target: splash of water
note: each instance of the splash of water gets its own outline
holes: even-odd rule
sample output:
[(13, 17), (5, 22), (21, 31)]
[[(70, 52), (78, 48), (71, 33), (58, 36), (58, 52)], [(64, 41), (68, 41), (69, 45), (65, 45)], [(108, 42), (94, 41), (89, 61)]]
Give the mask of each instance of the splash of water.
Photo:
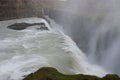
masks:
[[(61, 72), (65, 74), (76, 74), (80, 73), (89, 74), (100, 76), (104, 76), (106, 72), (98, 66), (89, 64), (84, 53), (82, 52), (72, 40), (71, 38), (70, 38), (60, 31), (58, 31), (51, 29), (50, 28), (46, 21), (40, 18), (27, 18), (23, 19), (19, 19), (7, 21), (4, 21), (0, 22), (0, 46), (3, 46), (1, 47), (0, 48), (0, 80), (22, 80), (24, 76), (34, 72), (35, 71), (42, 67), (49, 67), (47, 66), (53, 67), (57, 69)], [(21, 22), (30, 23), (45, 23), (46, 25), (49, 29), (49, 31), (43, 31), (37, 30), (35, 29), (41, 26), (31, 26), (31, 27), (21, 31), (12, 30), (7, 28), (7, 26), (8, 26), (15, 23), (23, 23)], [(58, 25), (54, 23), (53, 26), (57, 26)]]
[(55, 16), (56, 21), (58, 21), (58, 23), (64, 26), (65, 26), (64, 29), (67, 34), (69, 34), (78, 45), (86, 54), (91, 62), (91, 63), (100, 65), (110, 72), (120, 74), (120, 69), (119, 71), (120, 63), (119, 64), (120, 56), (120, 10), (119, 12), (120, 6), (120, 0), (67, 0), (66, 3), (65, 3), (57, 8), (58, 12), (59, 10), (59, 15), (57, 15), (57, 19)]

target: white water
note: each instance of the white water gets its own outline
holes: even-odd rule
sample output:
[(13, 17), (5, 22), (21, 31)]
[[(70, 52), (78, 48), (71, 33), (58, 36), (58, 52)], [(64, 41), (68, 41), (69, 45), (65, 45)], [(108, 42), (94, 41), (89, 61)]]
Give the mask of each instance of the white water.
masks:
[[(89, 74), (93, 74), (98, 76), (102, 76), (105, 75), (106, 72), (97, 66), (89, 64), (89, 63), (84, 54), (76, 45), (70, 38), (63, 33), (62, 32), (51, 29), (50, 28), (48, 24), (43, 19), (37, 18), (25, 18), (27, 19), (22, 19), (6, 21), (1, 21), (0, 24), (0, 80), (22, 80), (23, 76), (28, 75), (28, 74), (37, 70), (41, 67), (50, 66), (57, 68), (60, 72), (67, 74), (75, 74), (80, 73)], [(47, 27), (49, 27), (50, 31), (41, 31), (34, 29), (38, 26), (33, 26), (30, 28), (20, 31), (13, 30), (6, 28), (9, 25), (16, 23), (20, 22), (35, 23), (42, 22), (46, 23)]]
[(86, 54), (91, 63), (99, 65), (103, 67), (109, 72), (111, 72), (120, 75), (120, 53), (120, 0), (67, 0), (67, 2), (61, 6), (59, 8), (58, 6), (59, 13), (55, 19), (59, 18), (58, 19), (58, 23), (61, 23), (59, 24), (64, 25), (64, 28), (63, 28), (74, 40), (77, 44)]

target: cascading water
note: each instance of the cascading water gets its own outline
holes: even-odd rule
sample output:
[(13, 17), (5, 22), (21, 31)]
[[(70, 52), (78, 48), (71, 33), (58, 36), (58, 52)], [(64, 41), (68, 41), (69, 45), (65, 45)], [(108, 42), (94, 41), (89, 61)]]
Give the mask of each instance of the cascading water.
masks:
[[(97, 66), (94, 66), (97, 65), (101, 66), (104, 68), (109, 72), (120, 74), (119, 66), (120, 67), (119, 61), (120, 55), (119, 51), (120, 43), (119, 44), (120, 38), (120, 29), (119, 25), (120, 21), (120, 10), (119, 12), (120, 5), (119, 7), (120, 1), (118, 0), (64, 0), (62, 6), (57, 6), (56, 10), (58, 11), (59, 15), (56, 15), (56, 17), (53, 17), (58, 23), (64, 26), (62, 30), (66, 33), (72, 37), (72, 38), (78, 45), (82, 51), (78, 49), (75, 43), (67, 36), (62, 33), (63, 32), (53, 30), (47, 31), (38, 31), (37, 32), (36, 27), (38, 30), (39, 26), (33, 26), (24, 30), (20, 31), (16, 31), (8, 29), (7, 26), (11, 25), (13, 23), (21, 22), (34, 23), (41, 22), (41, 19), (35, 18), (29, 18), (17, 20), (5, 21), (0, 22), (0, 73), (0, 80), (20, 80), (26, 75), (30, 73), (35, 71), (41, 67), (47, 66), (51, 66), (57, 68), (60, 72), (68, 74), (75, 74), (80, 73), (93, 74), (99, 76), (103, 76), (106, 72), (102, 69)], [(61, 27), (56, 24), (51, 20), (50, 19), (51, 24), (54, 29), (55, 29), (57, 25), (60, 30)], [(90, 64), (86, 58), (86, 55), (89, 60), (92, 63)], [(56, 14), (57, 13), (53, 13), (52, 15)], [(85, 55), (83, 52), (87, 53)], [(91, 65), (91, 64), (95, 64), (95, 65)]]
[[(86, 54), (88, 58), (92, 64), (96, 64), (101, 66), (107, 70), (109, 72), (120, 74), (120, 68), (119, 70), (120, 64), (119, 62), (120, 58), (120, 9), (120, 0), (67, 0), (66, 3), (62, 4), (56, 4), (58, 5), (62, 5), (58, 7), (55, 12), (58, 12), (59, 14), (56, 13), (57, 17), (51, 16), (53, 18), (60, 24), (64, 26), (63, 28), (68, 35), (70, 35), (77, 44)], [(55, 14), (54, 12), (53, 14)]]
[[(81, 51), (71, 39), (59, 30), (60, 31), (52, 29), (51, 29), (48, 24), (44, 19), (38, 18), (25, 18), (21, 19), (17, 19), (8, 21), (1, 21), (0, 24), (0, 68), (0, 80), (21, 80), (27, 75), (34, 72), (35, 71), (42, 67), (53, 67), (65, 74), (78, 74), (78, 73), (95, 75), (100, 76), (100, 77), (105, 75), (106, 73), (104, 70), (99, 67), (95, 65), (91, 65), (86, 58), (85, 54)], [(14, 30), (7, 28), (9, 26), (14, 24), (17, 23), (25, 23), (29, 24), (38, 23), (45, 23), (48, 30), (40, 30), (40, 25), (34, 25), (27, 28), (23, 30)], [(56, 26), (58, 25), (54, 23), (56, 22), (52, 22), (52, 27)]]

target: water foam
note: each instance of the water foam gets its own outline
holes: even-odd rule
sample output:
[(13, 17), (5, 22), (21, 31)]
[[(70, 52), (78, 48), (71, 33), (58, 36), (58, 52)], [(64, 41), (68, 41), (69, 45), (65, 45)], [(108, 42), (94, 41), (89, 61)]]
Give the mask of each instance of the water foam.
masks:
[(28, 29), (20, 31), (11, 30), (6, 28), (7, 26), (17, 22), (33, 22), (31, 23), (37, 22), (41, 22), (42, 19), (36, 18), (25, 18), (27, 19), (22, 19), (6, 21), (0, 22), (1, 29), (0, 30), (1, 34), (0, 35), (1, 36), (0, 41), (0, 73), (0, 80), (23, 80), (21, 79), (30, 73), (31, 73), (37, 70), (41, 67), (49, 66), (53, 67), (57, 69), (61, 72), (67, 74), (76, 74), (80, 73), (89, 74), (93, 74), (99, 76), (103, 76), (106, 72), (97, 66), (91, 65), (88, 62), (85, 55), (70, 38), (60, 31), (51, 30), (49, 31), (43, 31)]

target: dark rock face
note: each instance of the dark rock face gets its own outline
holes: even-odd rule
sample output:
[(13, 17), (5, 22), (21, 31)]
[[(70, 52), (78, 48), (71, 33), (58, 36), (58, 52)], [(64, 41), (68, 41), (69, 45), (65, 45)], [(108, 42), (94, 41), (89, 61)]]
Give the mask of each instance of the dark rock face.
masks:
[(7, 28), (15, 30), (23, 30), (27, 28), (28, 27), (38, 25), (41, 27), (37, 28), (37, 30), (48, 30), (48, 29), (45, 25), (44, 23), (32, 23), (34, 24), (28, 23), (17, 23), (13, 24), (7, 27)]
[(58, 0), (0, 0), (0, 21), (6, 20), (17, 19), (21, 18), (34, 17), (41, 17), (43, 18), (46, 14), (47, 16), (46, 12), (48, 12), (50, 8), (53, 8), (54, 7), (54, 3), (52, 2), (58, 2)]
[(34, 73), (32, 73), (22, 80), (120, 80), (120, 77), (116, 75), (110, 74), (106, 75), (105, 77), (101, 78), (95, 76), (87, 75), (80, 74), (76, 75), (65, 75), (59, 72), (55, 69), (50, 67), (45, 67), (40, 69)]
[(43, 26), (39, 27), (41, 28), (37, 28), (37, 30), (48, 30), (48, 28)]
[(25, 29), (30, 26), (32, 25), (28, 23), (16, 23), (7, 27), (14, 30), (21, 30)]

